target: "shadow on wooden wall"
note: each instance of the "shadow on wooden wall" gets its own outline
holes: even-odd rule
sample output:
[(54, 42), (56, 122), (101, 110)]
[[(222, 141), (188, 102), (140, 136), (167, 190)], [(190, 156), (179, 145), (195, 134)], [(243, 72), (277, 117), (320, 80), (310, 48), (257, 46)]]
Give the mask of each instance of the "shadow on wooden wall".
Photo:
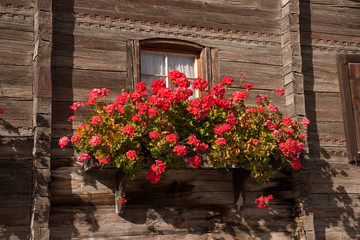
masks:
[[(311, 15), (316, 13), (311, 9), (313, 1), (300, 1), (300, 18), (302, 50), (302, 72), (304, 76), (306, 115), (311, 122), (308, 129), (309, 157), (309, 161), (304, 163), (305, 173), (303, 178), (304, 187), (303, 196), (309, 199), (308, 203), (305, 207), (305, 215), (313, 214), (314, 218), (314, 229), (317, 239), (325, 239), (330, 236), (341, 238), (359, 239), (360, 235), (360, 217), (355, 211), (359, 203), (360, 198), (352, 181), (359, 178), (358, 171), (354, 167), (345, 160), (347, 156), (334, 159), (334, 154), (329, 152), (329, 148), (323, 147), (324, 144), (321, 139), (326, 134), (330, 138), (342, 132), (338, 127), (343, 128), (341, 121), (338, 123), (330, 118), (333, 106), (329, 102), (327, 109), (320, 111), (318, 106), (327, 102), (326, 93), (318, 92), (319, 86), (316, 86), (316, 78), (319, 77), (319, 71), (323, 71), (324, 79), (335, 78), (337, 76), (331, 75), (320, 68), (319, 64), (325, 64), (330, 59), (320, 59), (319, 52), (314, 51), (313, 42), (311, 36), (314, 24), (312, 20), (317, 18)], [(336, 57), (334, 53), (334, 59), (330, 61), (335, 61)], [(328, 117), (327, 121), (323, 120)], [(340, 103), (340, 95), (338, 101)]]

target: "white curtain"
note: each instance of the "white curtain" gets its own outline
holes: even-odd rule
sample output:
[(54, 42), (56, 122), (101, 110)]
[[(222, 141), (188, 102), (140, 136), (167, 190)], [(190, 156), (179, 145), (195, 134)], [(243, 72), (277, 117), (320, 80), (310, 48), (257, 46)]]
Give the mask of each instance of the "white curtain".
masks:
[(167, 75), (165, 61), (165, 54), (163, 53), (154, 53), (142, 52), (141, 55), (141, 74), (154, 75)]
[(169, 54), (168, 57), (168, 71), (175, 70), (177, 70), (184, 73), (186, 76), (191, 78), (195, 77), (194, 66), (195, 57), (194, 56), (190, 56), (178, 55)]

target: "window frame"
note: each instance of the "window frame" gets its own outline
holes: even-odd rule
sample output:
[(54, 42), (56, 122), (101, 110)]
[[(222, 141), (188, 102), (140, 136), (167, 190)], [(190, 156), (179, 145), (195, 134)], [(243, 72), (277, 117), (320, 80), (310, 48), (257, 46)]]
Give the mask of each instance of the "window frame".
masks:
[(357, 141), (360, 136), (356, 136), (356, 131), (354, 131), (355, 128), (360, 126), (356, 126), (356, 123), (354, 119), (353, 101), (352, 98), (350, 80), (349, 67), (349, 63), (360, 63), (360, 55), (344, 54), (338, 54), (337, 57), (337, 63), (339, 83), (343, 115), (345, 135), (347, 150), (350, 162), (358, 163), (360, 159), (360, 150), (358, 146)]
[(137, 83), (140, 82), (141, 77), (140, 64), (140, 51), (144, 50), (147, 51), (158, 51), (189, 54), (198, 54), (198, 75), (197, 77), (206, 79), (208, 82), (208, 88), (220, 82), (220, 75), (218, 63), (218, 49), (204, 46), (184, 40), (164, 39), (157, 38), (155, 39), (133, 40), (129, 40), (126, 47), (127, 55), (127, 61), (126, 65), (127, 71), (127, 78), (125, 89), (133, 92)]

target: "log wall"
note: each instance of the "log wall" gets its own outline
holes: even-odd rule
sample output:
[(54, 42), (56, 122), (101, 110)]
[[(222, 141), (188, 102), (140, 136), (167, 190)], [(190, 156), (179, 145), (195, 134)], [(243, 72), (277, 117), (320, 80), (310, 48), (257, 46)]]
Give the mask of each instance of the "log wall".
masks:
[(304, 77), (304, 85), (306, 109), (306, 114), (312, 123), (308, 129), (309, 159), (308, 174), (310, 174), (308, 181), (309, 187), (308, 195), (312, 204), (305, 209), (306, 214), (313, 214), (313, 226), (317, 239), (356, 239), (360, 237), (359, 224), (360, 220), (359, 215), (358, 201), (360, 194), (358, 180), (360, 176), (359, 166), (349, 164), (345, 137), (336, 58), (337, 54), (360, 54), (360, 19), (359, 11), (360, 3), (356, 1), (325, 1), (311, 0), (309, 1), (300, 1), (300, 11), (302, 70)]
[[(293, 200), (291, 189), (291, 173), (283, 173), (265, 193), (270, 192), (275, 194), (274, 204), (267, 210), (258, 209), (254, 201), (261, 193), (261, 189), (250, 181), (247, 185), (247, 196), (243, 210), (236, 213), (234, 206), (233, 178), (231, 172), (203, 170), (168, 171), (157, 185), (152, 185), (145, 179), (146, 171), (142, 172), (135, 180), (127, 183), (126, 192), (127, 204), (122, 216), (118, 216), (114, 211), (114, 194), (115, 176), (113, 170), (92, 171), (84, 173), (71, 157), (73, 151), (61, 151), (57, 144), (58, 139), (65, 135), (71, 135), (74, 127), (65, 120), (73, 114), (68, 107), (73, 102), (87, 100), (87, 93), (90, 89), (106, 87), (111, 89), (113, 99), (122, 87), (130, 89), (126, 66), (128, 40), (139, 40), (156, 38), (175, 39), (188, 41), (207, 47), (217, 49), (217, 55), (219, 75), (215, 81), (231, 75), (236, 81), (232, 92), (239, 86), (239, 73), (244, 73), (246, 80), (252, 82), (258, 89), (253, 91), (252, 99), (261, 92), (269, 93), (277, 86), (283, 87), (280, 21), (281, 15), (279, 1), (257, 1), (253, 4), (246, 1), (209, 1), (205, 3), (201, 1), (138, 1), (75, 1), (53, 0), (53, 14), (54, 20), (52, 65), (53, 69), (53, 93), (52, 156), (51, 209), (50, 220), (51, 238), (75, 238), (79, 239), (115, 237), (119, 239), (130, 239), (169, 238), (177, 239), (224, 238), (260, 238), (289, 239), (293, 237), (295, 227), (291, 217)], [(274, 95), (274, 102), (284, 110), (285, 99)]]
[[(5, 112), (0, 117), (0, 239), (41, 239), (45, 238), (76, 239), (235, 239), (360, 239), (360, 207), (359, 167), (348, 162), (336, 61), (337, 54), (360, 54), (359, 2), (354, 0), (335, 1), (299, 0), (270, 1), (222, 0), (167, 0), (96, 1), (64, 0), (0, 0), (0, 106)], [(216, 82), (226, 76), (234, 77), (235, 83), (230, 92), (235, 91), (239, 85), (239, 74), (244, 73), (246, 80), (253, 83), (257, 89), (252, 92), (251, 100), (259, 93), (270, 93), (277, 85), (285, 89), (285, 97), (273, 96), (274, 102), (290, 116), (299, 118), (308, 117), (312, 123), (308, 130), (308, 146), (302, 163), (304, 168), (298, 173), (284, 172), (279, 174), (272, 185), (265, 187), (264, 194), (274, 194), (275, 199), (267, 210), (258, 209), (253, 200), (261, 195), (261, 189), (251, 180), (246, 181), (246, 196), (241, 210), (235, 211), (234, 201), (233, 176), (231, 171), (205, 169), (199, 170), (168, 171), (157, 185), (152, 185), (145, 179), (146, 171), (142, 171), (136, 179), (127, 183), (126, 194), (128, 201), (121, 217), (114, 212), (115, 172), (111, 169), (85, 171), (76, 163), (71, 149), (61, 150), (57, 140), (64, 135), (70, 136), (79, 121), (72, 125), (66, 119), (74, 114), (68, 107), (74, 102), (86, 100), (89, 89), (106, 87), (112, 90), (110, 98), (114, 99), (122, 89), (130, 89), (134, 84), (128, 69), (131, 42), (155, 38), (184, 40), (212, 49), (208, 57), (217, 62), (211, 78)]]
[(4, 112), (0, 117), (0, 213), (0, 239), (28, 239), (30, 235), (29, 231), (30, 227), (32, 197), (32, 170), (33, 162), (32, 158), (33, 136), (32, 126), (33, 112), (32, 94), (33, 72), (32, 60), (34, 31), (33, 4), (31, 1), (0, 1), (0, 106)]

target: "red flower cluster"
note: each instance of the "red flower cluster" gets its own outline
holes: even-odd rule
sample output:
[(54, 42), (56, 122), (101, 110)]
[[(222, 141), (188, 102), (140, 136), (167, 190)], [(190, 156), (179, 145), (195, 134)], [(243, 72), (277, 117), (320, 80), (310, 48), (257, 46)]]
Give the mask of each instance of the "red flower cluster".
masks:
[(125, 92), (124, 92), (118, 96), (118, 98), (114, 101), (114, 105), (123, 104), (125, 104), (129, 99), (129, 94)]
[(214, 96), (218, 97), (219, 98), (223, 98), (225, 93), (225, 88), (221, 85), (217, 85), (213, 86), (210, 90), (210, 93)]
[(258, 111), (253, 108), (247, 108), (245, 112), (246, 112), (246, 114), (251, 113), (255, 113)]
[(190, 84), (185, 75), (185, 74), (180, 72), (176, 70), (173, 70), (169, 72), (168, 77), (171, 81), (171, 84), (184, 88), (188, 88), (190, 85)]
[(226, 122), (233, 126), (236, 124), (237, 124), (237, 119), (234, 114), (234, 113), (231, 112), (225, 119)]
[(0, 107), (0, 114), (3, 114), (4, 113), (2, 109)]
[(134, 127), (130, 125), (127, 125), (122, 129), (122, 133), (126, 133), (130, 135), (130, 136), (134, 135), (135, 131)]
[(277, 106), (273, 105), (275, 106), (270, 106), (268, 107), (269, 111), (277, 111), (278, 110)]
[(77, 157), (77, 160), (81, 163), (85, 162), (84, 161), (84, 160), (88, 160), (92, 157), (88, 154), (83, 154), (85, 153), (81, 154), (81, 155)]
[(97, 136), (93, 136), (90, 140), (89, 142), (92, 146), (96, 146), (100, 144), (102, 140), (102, 138)]
[(296, 140), (290, 138), (285, 141), (286, 142), (281, 142), (280, 141), (279, 146), (282, 151), (284, 155), (288, 157), (294, 154), (300, 154), (301, 152), (304, 148), (305, 147), (304, 144)]
[(138, 115), (134, 115), (133, 117), (132, 115), (132, 120), (136, 122), (141, 122), (141, 117)]
[(159, 134), (156, 132), (150, 132), (149, 135), (150, 138), (154, 139), (158, 138)]
[(284, 94), (284, 90), (279, 87), (278, 87), (274, 90), (281, 96), (285, 95)]
[(287, 116), (284, 116), (283, 119), (283, 125), (292, 127), (294, 123), (293, 122), (291, 118)]
[(68, 143), (70, 141), (68, 137), (65, 136), (65, 137), (60, 138), (59, 140), (59, 144), (61, 148), (64, 148)]
[(218, 138), (215, 142), (217, 143), (215, 144), (222, 145), (226, 145), (227, 143), (226, 139), (222, 138)]
[(177, 156), (186, 155), (188, 153), (187, 148), (186, 146), (182, 145), (176, 145), (173, 150), (173, 152), (176, 152), (177, 154)]
[(192, 86), (195, 89), (201, 91), (201, 92), (205, 90), (208, 85), (207, 81), (204, 79), (200, 78), (196, 78), (193, 83)]
[(268, 128), (270, 128), (268, 129), (272, 131), (276, 129), (277, 125), (277, 123), (272, 124), (272, 123), (269, 119), (266, 123)]
[(74, 135), (71, 139), (72, 144), (73, 143), (79, 141), (81, 139), (78, 135)]
[(193, 135), (188, 138), (188, 144), (193, 145), (195, 146), (195, 150), (198, 151), (198, 150), (202, 151), (206, 151), (208, 148), (209, 147), (208, 144), (204, 143), (201, 143), (201, 141), (197, 139), (195, 135)]
[(159, 112), (156, 108), (152, 107), (150, 107), (148, 111), (148, 113), (149, 117), (153, 117), (157, 115)]
[(282, 127), (282, 129), (287, 135), (292, 136), (294, 133), (294, 129), (293, 129), (290, 127)]
[(207, 94), (204, 95), (200, 101), (200, 99), (190, 100), (189, 101), (190, 106), (186, 108), (188, 111), (194, 115), (195, 115), (195, 117), (199, 119), (208, 116), (206, 115), (210, 112), (210, 108), (215, 104), (215, 100), (214, 97), (207, 93)]
[(194, 169), (197, 169), (201, 163), (201, 157), (197, 156), (194, 156), (190, 158), (189, 157), (187, 163), (190, 164), (192, 164)]
[(95, 124), (99, 123), (102, 118), (101, 116), (93, 116), (92, 119), (91, 124), (93, 125), (97, 125)]
[(193, 135), (189, 137), (188, 140), (188, 144), (195, 145), (196, 146), (200, 144), (201, 143), (200, 139), (199, 141), (195, 135)]
[(170, 97), (170, 101), (173, 103), (177, 103), (183, 100), (184, 101), (186, 101), (193, 93), (194, 92), (190, 89), (186, 89), (181, 87), (173, 90), (169, 97)]
[(256, 203), (257, 203), (259, 208), (263, 209), (267, 206), (269, 205), (271, 199), (273, 199), (273, 196), (272, 195), (268, 195), (267, 197), (262, 196), (256, 199), (255, 202)]
[(168, 134), (165, 138), (168, 142), (172, 142), (177, 141), (178, 137), (176, 134), (172, 133), (170, 134)]
[(234, 101), (238, 103), (243, 103), (246, 98), (248, 98), (248, 93), (245, 91), (238, 91), (234, 92), (231, 98)]
[(106, 158), (102, 158), (98, 156), (97, 157), (97, 158), (100, 164), (106, 164), (110, 162), (111, 160), (109, 156), (105, 157)]
[(160, 180), (161, 176), (161, 174), (165, 171), (166, 167), (164, 163), (163, 162), (159, 160), (155, 160), (155, 164), (152, 165), (150, 169), (146, 178), (146, 179), (151, 180), (151, 183), (155, 184)]
[(150, 86), (151, 86), (151, 89), (154, 94), (157, 94), (159, 90), (166, 87), (166, 85), (164, 81), (160, 79), (157, 80), (152, 82)]
[(291, 163), (292, 167), (296, 170), (299, 170), (301, 167), (300, 158), (298, 157), (291, 157), (292, 159), (292, 165)]
[(95, 103), (97, 102), (97, 98), (104, 97), (102, 96), (107, 96), (110, 91), (109, 89), (103, 88), (101, 90), (99, 89), (94, 89), (90, 91), (89, 90), (89, 95), (90, 95), (89, 99), (86, 103), (86, 105), (90, 105)]
[(302, 121), (302, 122), (305, 127), (309, 127), (308, 126), (310, 123), (310, 121), (306, 118), (305, 117)]
[(246, 83), (243, 85), (243, 89), (244, 88), (248, 91), (252, 91), (250, 90), (254, 89), (254, 85), (250, 83)]
[(81, 102), (78, 102), (74, 103), (71, 107), (70, 105), (70, 109), (76, 110), (80, 107), (85, 105)]
[(214, 133), (218, 135), (222, 136), (224, 132), (225, 132), (232, 129), (232, 125), (228, 123), (223, 123), (225, 124), (217, 124), (214, 129)]
[(137, 158), (137, 156), (136, 151), (132, 150), (130, 150), (126, 152), (126, 154), (127, 158), (133, 161)]
[(225, 86), (231, 86), (232, 82), (233, 82), (233, 78), (227, 76), (226, 75), (220, 83), (220, 85)]

